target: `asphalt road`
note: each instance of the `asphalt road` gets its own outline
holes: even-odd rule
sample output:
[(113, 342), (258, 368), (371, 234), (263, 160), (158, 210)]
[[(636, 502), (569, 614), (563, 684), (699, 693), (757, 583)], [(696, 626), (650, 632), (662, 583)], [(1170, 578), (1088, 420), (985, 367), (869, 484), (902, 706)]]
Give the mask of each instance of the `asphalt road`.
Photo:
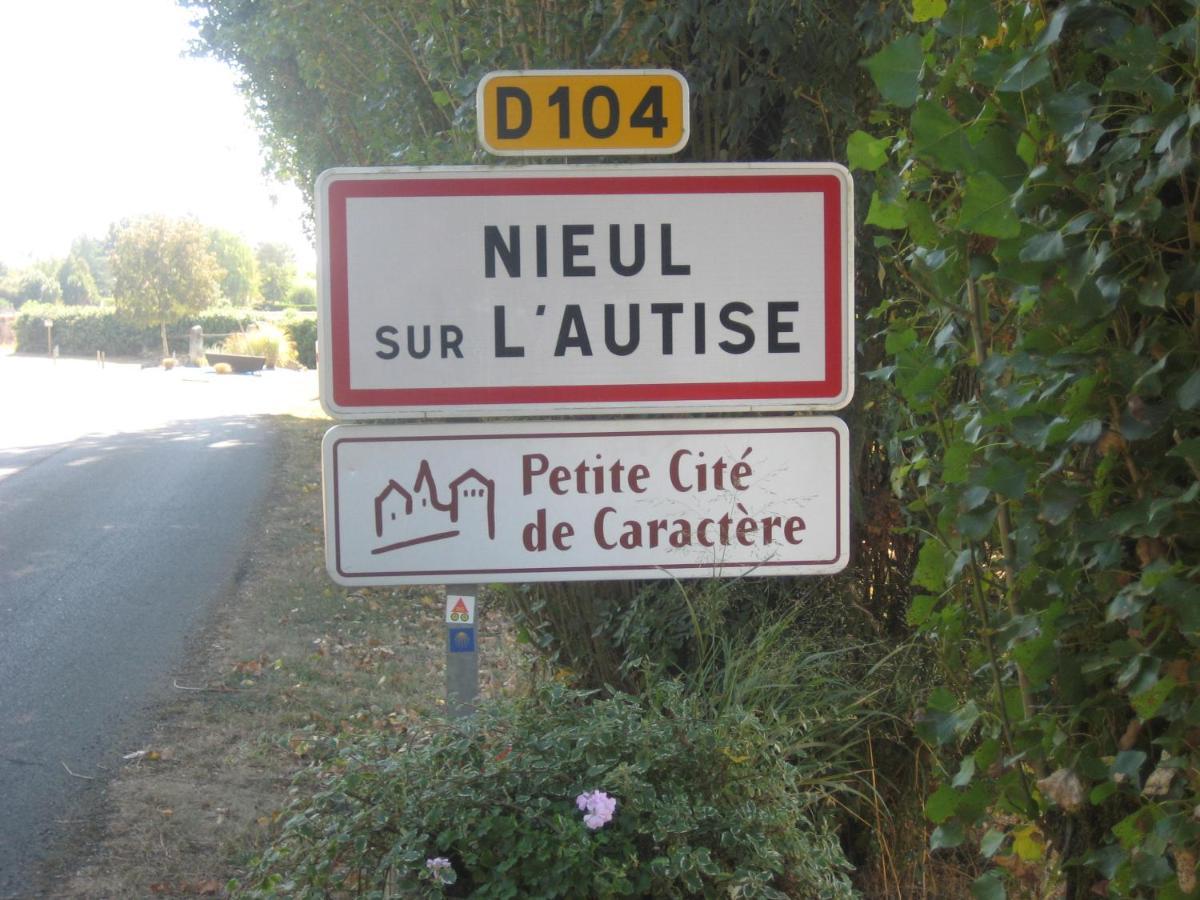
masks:
[(316, 394), (311, 375), (284, 372), (250, 376), (218, 376), (72, 362), (0, 358), (0, 898), (31, 896), (36, 869), (63, 830), (94, 812), (106, 775), (120, 766), (122, 753), (134, 750), (146, 709), (172, 688), (184, 659), (187, 641), (235, 578), (248, 530), (270, 510), (265, 494), (273, 444), (271, 425), (262, 415)]

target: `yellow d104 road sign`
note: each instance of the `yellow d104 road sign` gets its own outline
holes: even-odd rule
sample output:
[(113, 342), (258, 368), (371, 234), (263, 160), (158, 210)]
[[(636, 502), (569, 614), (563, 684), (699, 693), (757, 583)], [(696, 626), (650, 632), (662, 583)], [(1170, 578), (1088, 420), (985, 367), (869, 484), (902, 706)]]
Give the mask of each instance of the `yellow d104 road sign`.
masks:
[(477, 90), (478, 138), (485, 149), (497, 155), (588, 155), (671, 154), (685, 147), (689, 134), (689, 91), (685, 78), (671, 70), (548, 70), (538, 71), (492, 72), (482, 79)]

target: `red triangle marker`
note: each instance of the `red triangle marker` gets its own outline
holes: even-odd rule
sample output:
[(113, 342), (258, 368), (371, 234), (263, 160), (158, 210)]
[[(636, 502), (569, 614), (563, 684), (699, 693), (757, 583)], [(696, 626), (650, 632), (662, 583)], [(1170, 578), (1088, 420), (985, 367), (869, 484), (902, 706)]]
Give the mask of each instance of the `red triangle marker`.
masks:
[(463, 599), (459, 598), (456, 604), (452, 609), (451, 614), (453, 615), (457, 614), (468, 615), (469, 611)]

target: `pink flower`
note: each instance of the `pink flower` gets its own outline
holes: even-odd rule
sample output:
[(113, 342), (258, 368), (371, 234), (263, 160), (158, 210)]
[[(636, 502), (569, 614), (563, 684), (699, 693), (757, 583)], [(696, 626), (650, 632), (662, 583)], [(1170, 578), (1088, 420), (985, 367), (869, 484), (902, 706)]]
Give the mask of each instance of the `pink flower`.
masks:
[(577, 808), (585, 813), (584, 822), (589, 829), (594, 830), (601, 828), (613, 818), (617, 803), (616, 799), (602, 791), (597, 790), (581, 793), (576, 799)]

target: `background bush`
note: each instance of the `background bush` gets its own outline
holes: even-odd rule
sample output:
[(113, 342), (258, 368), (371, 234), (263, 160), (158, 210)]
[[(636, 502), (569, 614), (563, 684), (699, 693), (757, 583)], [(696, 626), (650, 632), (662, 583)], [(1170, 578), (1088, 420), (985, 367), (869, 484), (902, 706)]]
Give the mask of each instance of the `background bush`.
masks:
[(271, 323), (259, 321), (247, 326), (246, 330), (229, 335), (212, 351), (231, 354), (260, 356), (264, 357), (268, 368), (296, 366), (296, 353), (290, 338), (285, 330)]
[(309, 314), (290, 310), (277, 322), (286, 332), (295, 349), (297, 361), (306, 368), (313, 369), (317, 367), (316, 349), (317, 335), (317, 321), (315, 313)]
[[(122, 356), (135, 357), (160, 355), (159, 336), (156, 328), (135, 326), (112, 307), (90, 307), (30, 302), (21, 306), (15, 321), (18, 352), (42, 353), (46, 351), (45, 319), (54, 320), (53, 340), (63, 355), (92, 356), (99, 350), (113, 357)], [(255, 310), (217, 307), (181, 319), (168, 326), (168, 337), (172, 353), (187, 354), (189, 329), (198, 324), (206, 335), (206, 345), (210, 347), (230, 335), (239, 333), (263, 318), (263, 312)], [(286, 350), (284, 366), (295, 360), (310, 368), (315, 367), (316, 316), (292, 313), (270, 328), (284, 333), (276, 337), (296, 350)]]
[[(733, 705), (714, 719), (677, 684), (665, 683), (641, 699), (622, 694), (602, 698), (556, 686), (527, 699), (485, 707), (470, 726), (439, 725), (424, 739), (381, 737), (345, 748), (312, 774), (318, 785), (312, 801), (300, 800), (277, 843), (261, 860), (248, 896), (325, 897), (328, 891), (353, 881), (363, 894), (379, 896), (387, 884), (408, 895), (420, 891), (427, 858), (448, 857), (458, 878), (449, 894), (478, 897), (648, 896), (851, 897), (845, 858), (829, 824), (829, 802), (837, 787), (824, 780), (825, 762), (805, 752), (800, 737), (763, 724), (755, 712)], [(581, 792), (601, 789), (618, 800), (614, 818), (600, 830), (589, 831), (574, 801)]]

